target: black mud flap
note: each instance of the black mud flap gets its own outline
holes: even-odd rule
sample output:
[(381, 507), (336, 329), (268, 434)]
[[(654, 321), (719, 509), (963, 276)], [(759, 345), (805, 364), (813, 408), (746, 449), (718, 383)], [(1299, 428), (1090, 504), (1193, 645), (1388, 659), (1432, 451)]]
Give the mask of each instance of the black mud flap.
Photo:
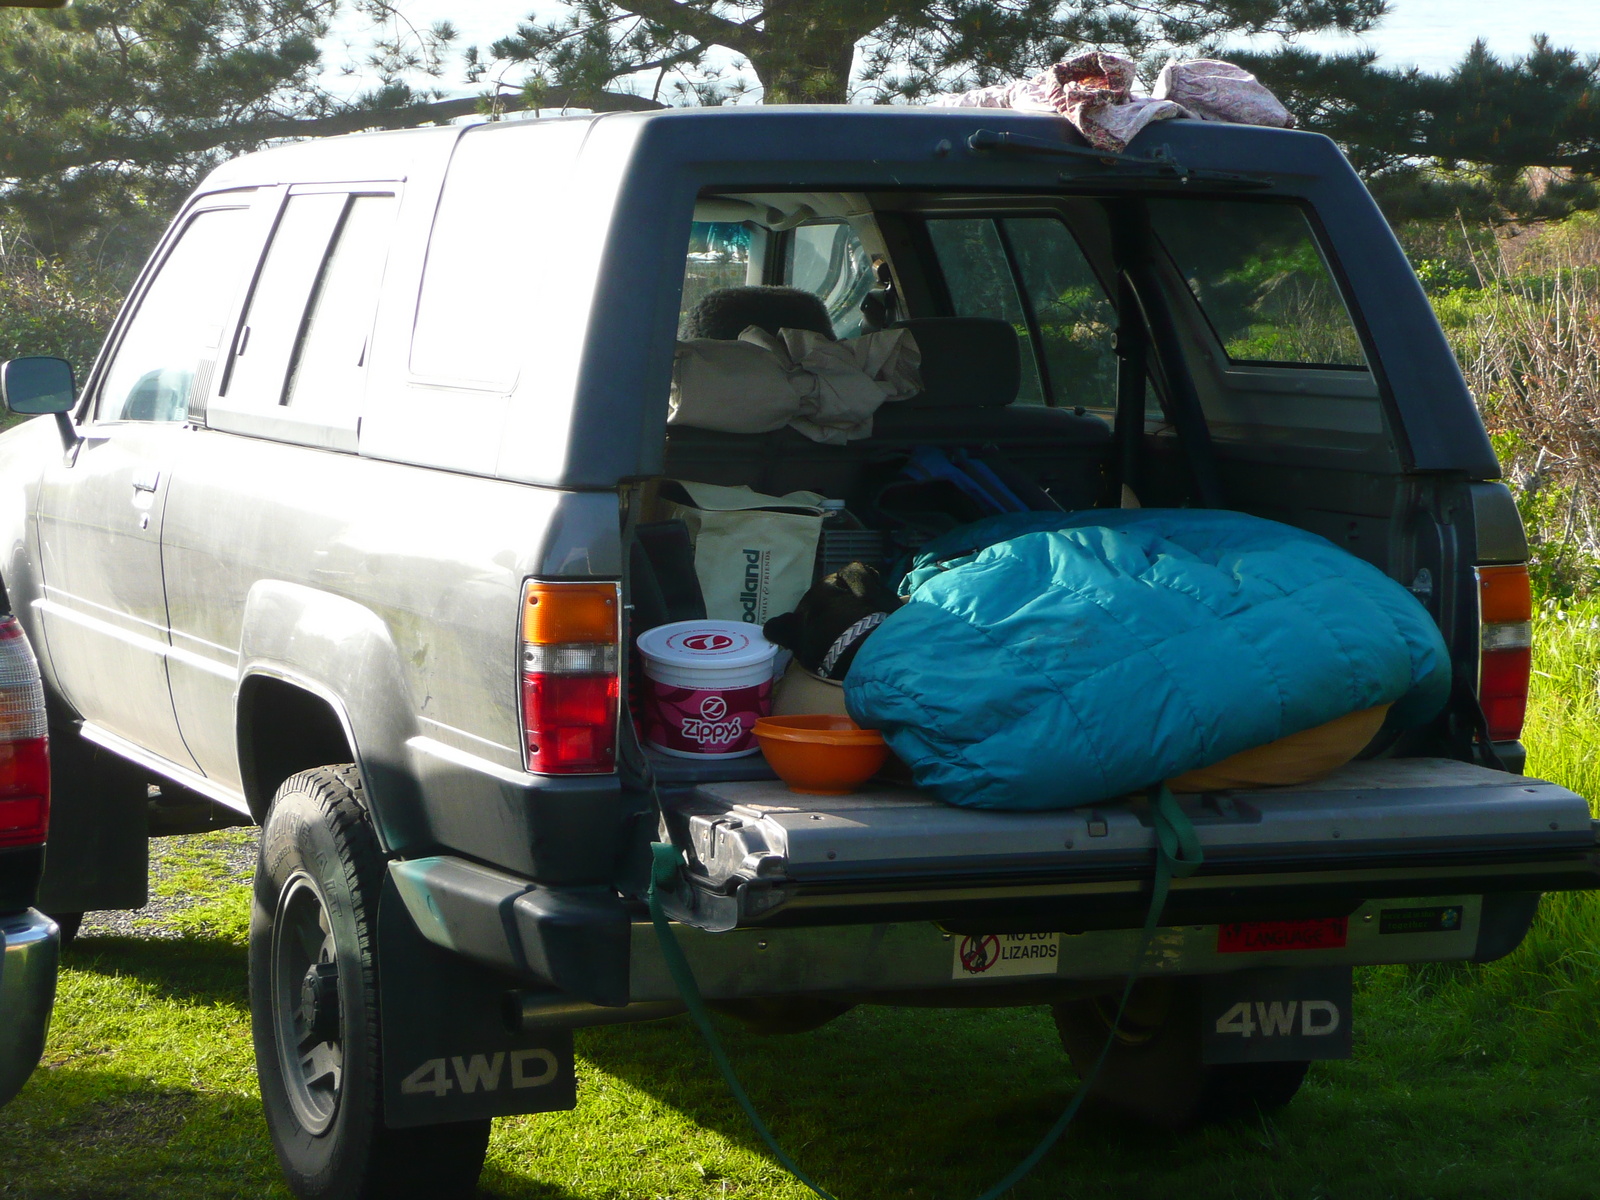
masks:
[(1305, 968), (1262, 968), (1205, 976), (1201, 990), (1202, 1061), (1206, 1064), (1306, 1061), (1348, 1058), (1352, 1052), (1353, 977), (1351, 968), (1334, 966)]
[(572, 1109), (577, 1099), (571, 1030), (512, 1031), (504, 1016), (505, 996), (520, 985), (516, 981), (433, 946), (419, 933), (391, 878), (385, 877), (379, 915), (379, 965), (385, 1124), (392, 1128), (432, 1125), (508, 1115)]

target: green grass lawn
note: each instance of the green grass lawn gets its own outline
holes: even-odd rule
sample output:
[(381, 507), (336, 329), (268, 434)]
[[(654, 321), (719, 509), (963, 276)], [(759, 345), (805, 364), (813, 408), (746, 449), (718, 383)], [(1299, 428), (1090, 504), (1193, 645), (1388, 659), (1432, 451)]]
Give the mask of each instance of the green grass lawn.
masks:
[[(1017, 1197), (1347, 1198), (1572, 1198), (1600, 1196), (1600, 901), (1586, 894), (1549, 899), (1532, 937), (1509, 959), (1482, 967), (1373, 968), (1358, 973), (1356, 1053), (1352, 1061), (1315, 1065), (1296, 1103), (1276, 1116), (1172, 1137), (1083, 1117)], [(201, 903), (146, 929), (182, 937), (85, 937), (67, 958), (46, 1062), (17, 1100), (0, 1113), (0, 1196), (99, 1200), (283, 1196), (255, 1091), (245, 991), (245, 896), (219, 866), (227, 850), (253, 834), (236, 830), (166, 842), (160, 891), (200, 897)], [(760, 1038), (726, 1026), (731, 1051), (755, 1100), (792, 1153), (843, 1200), (968, 1200), (1005, 1173), (1065, 1106), (1075, 1082), (1045, 1010), (942, 1011), (860, 1008), (813, 1034)], [(580, 1105), (574, 1112), (499, 1120), (481, 1186), (488, 1196), (557, 1200), (638, 1200), (808, 1196), (769, 1159), (726, 1094), (692, 1028), (683, 1019), (579, 1033)], [(1534, 772), (1600, 796), (1600, 605), (1543, 620), (1529, 730)]]

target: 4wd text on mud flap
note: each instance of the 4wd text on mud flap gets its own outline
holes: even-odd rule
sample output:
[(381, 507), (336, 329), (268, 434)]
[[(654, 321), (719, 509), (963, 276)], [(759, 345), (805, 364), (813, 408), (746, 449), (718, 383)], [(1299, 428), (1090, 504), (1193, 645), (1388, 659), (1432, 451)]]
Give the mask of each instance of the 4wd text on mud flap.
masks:
[[(461, 1093), (470, 1094), (478, 1090), (493, 1091), (500, 1089), (507, 1058), (510, 1066), (508, 1082), (512, 1089), (530, 1088), (549, 1084), (557, 1078), (560, 1071), (556, 1057), (546, 1049), (530, 1049), (467, 1057), (435, 1058), (427, 1060), (402, 1081), (399, 1091), (406, 1095), (430, 1094), (437, 1098), (443, 1097), (459, 1085)], [(450, 1078), (452, 1067), (455, 1078)]]
[(1336, 1033), (1342, 1024), (1337, 1004), (1326, 1000), (1286, 1001), (1247, 1001), (1236, 1003), (1216, 1020), (1215, 1029), (1218, 1034), (1235, 1034), (1247, 1038), (1260, 1034), (1265, 1037), (1294, 1035), (1297, 1013), (1300, 1019), (1299, 1035), (1309, 1037), (1328, 1036)]

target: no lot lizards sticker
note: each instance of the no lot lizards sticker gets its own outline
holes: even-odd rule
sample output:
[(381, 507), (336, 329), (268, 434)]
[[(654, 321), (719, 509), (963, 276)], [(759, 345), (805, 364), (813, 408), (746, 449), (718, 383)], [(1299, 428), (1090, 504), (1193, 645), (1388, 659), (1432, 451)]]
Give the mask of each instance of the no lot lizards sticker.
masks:
[(1032, 933), (1028, 934), (993, 934), (964, 936), (954, 939), (953, 978), (986, 978), (1055, 975), (1059, 960), (1061, 935), (1057, 933)]

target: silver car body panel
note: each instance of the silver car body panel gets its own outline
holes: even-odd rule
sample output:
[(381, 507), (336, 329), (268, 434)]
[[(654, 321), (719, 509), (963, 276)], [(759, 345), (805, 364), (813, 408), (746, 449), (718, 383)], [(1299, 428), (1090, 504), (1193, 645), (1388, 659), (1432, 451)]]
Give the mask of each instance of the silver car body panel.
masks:
[(0, 576), (12, 612), (22, 624), (38, 660), (42, 678), (53, 687), (56, 683), (41, 615), (33, 601), (42, 595), (36, 518), (42, 475), (49, 464), (63, 454), (61, 437), (51, 418), (28, 419), (0, 435), (0, 559)]
[[(383, 797), (396, 808), (415, 805), (417, 753), (484, 776), (487, 785), (513, 779), (526, 788), (539, 782), (520, 769), (517, 638), (523, 580), (533, 576), (617, 578), (621, 569), (617, 498), (612, 493), (568, 493), (450, 472), (420, 471), (403, 465), (207, 430), (189, 430), (177, 468), (166, 518), (165, 553), (173, 699), (183, 730), (209, 781), (233, 792), (243, 792), (235, 711), (240, 687), (253, 676), (285, 681), (323, 698), (340, 716), (372, 788), (413, 793)], [(399, 818), (386, 824), (394, 849), (428, 833)]]
[(162, 512), (169, 490), (175, 441), (184, 431), (173, 423), (126, 422), (91, 428), (74, 455), (57, 457), (44, 468), (38, 530), (43, 591), (37, 602), (56, 674), (66, 699), (84, 718), (190, 770), (196, 765), (184, 744), (167, 692), (166, 659), (169, 646), (162, 574)]

